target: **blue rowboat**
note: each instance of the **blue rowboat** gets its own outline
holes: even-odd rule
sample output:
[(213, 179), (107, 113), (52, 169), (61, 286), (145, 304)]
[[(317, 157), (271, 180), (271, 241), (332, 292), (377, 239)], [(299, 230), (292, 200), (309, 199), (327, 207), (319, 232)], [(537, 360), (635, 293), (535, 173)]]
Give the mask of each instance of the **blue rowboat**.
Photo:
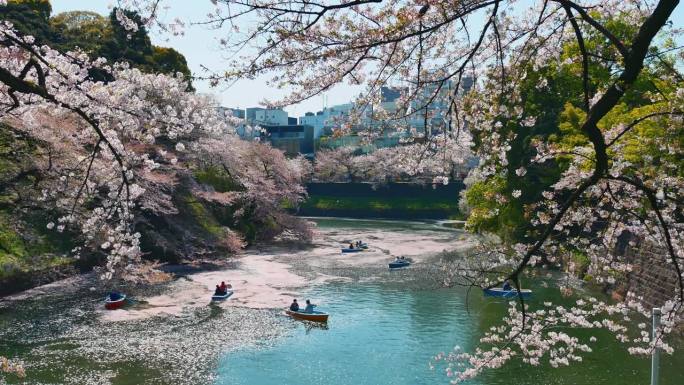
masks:
[(341, 251), (343, 253), (351, 253), (362, 252), (363, 250), (364, 249), (356, 248), (351, 249), (349, 248), (342, 248)]
[(406, 260), (401, 260), (403, 261), (397, 261), (391, 262), (389, 263), (389, 267), (390, 269), (408, 267), (410, 264), (410, 262)]
[[(518, 298), (518, 291), (515, 289), (505, 290), (502, 288), (492, 288), (490, 289), (484, 289), (485, 296), (497, 297), (512, 298)], [(524, 298), (528, 298), (532, 295), (532, 291), (529, 289), (520, 289), (520, 295)]]
[(228, 299), (233, 293), (233, 291), (227, 291), (225, 294), (221, 295), (213, 295), (212, 297), (212, 301), (222, 301)]

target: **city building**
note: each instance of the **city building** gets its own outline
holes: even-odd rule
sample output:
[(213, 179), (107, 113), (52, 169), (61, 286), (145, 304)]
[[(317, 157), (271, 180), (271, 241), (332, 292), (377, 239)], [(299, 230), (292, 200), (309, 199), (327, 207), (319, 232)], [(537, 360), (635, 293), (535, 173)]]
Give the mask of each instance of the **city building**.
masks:
[(256, 118), (256, 112), (265, 110), (264, 108), (256, 107), (250, 107), (252, 108), (247, 108), (245, 111), (245, 119), (250, 121), (254, 121)]
[(219, 106), (215, 108), (220, 116), (225, 118), (232, 117), (243, 119), (245, 118), (245, 111), (241, 109), (236, 109)]
[(400, 97), (401, 93), (401, 91), (397, 89), (384, 86), (382, 86), (381, 89), (381, 93), (382, 101), (385, 102), (394, 102)]
[(308, 112), (303, 116), (299, 118), (299, 124), (314, 126), (314, 138), (317, 139), (324, 135), (330, 134), (332, 129), (339, 126), (350, 115), (354, 105), (353, 103), (346, 103), (327, 108), (324, 109), (315, 113)]
[(245, 119), (248, 124), (252, 124), (283, 125), (287, 125), (289, 124), (287, 112), (281, 109), (269, 109), (257, 107), (253, 107), (245, 109)]
[[(303, 154), (312, 154), (320, 148), (334, 148), (344, 146), (353, 146), (361, 148), (366, 153), (378, 148), (398, 146), (409, 133), (405, 130), (397, 129), (409, 127), (429, 135), (444, 128), (448, 118), (450, 99), (453, 95), (454, 82), (448, 81), (440, 85), (434, 84), (425, 86), (411, 101), (408, 108), (399, 104), (399, 100), (405, 89), (381, 86), (380, 92), (381, 100), (379, 104), (365, 106), (359, 111), (353, 111), (357, 106), (353, 103), (346, 103), (324, 108), (316, 112), (308, 112), (299, 118), (289, 117), (287, 112), (282, 109), (271, 109), (259, 107), (251, 107), (244, 110), (219, 107), (219, 113), (226, 117), (236, 117), (244, 120), (236, 129), (237, 134), (247, 140), (258, 139), (271, 142), (273, 146), (284, 150), (288, 155)], [(467, 91), (472, 85), (472, 79), (464, 78), (462, 84), (462, 90)], [(334, 130), (343, 127), (351, 129), (344, 135), (333, 135)], [(363, 131), (374, 130), (374, 139), (364, 139)], [(403, 111), (406, 116), (400, 116)]]
[(302, 154), (313, 157), (314, 151), (314, 130), (312, 126), (308, 125), (262, 125), (263, 132), (260, 140), (269, 141), (273, 147), (283, 150), (287, 155), (292, 156)]

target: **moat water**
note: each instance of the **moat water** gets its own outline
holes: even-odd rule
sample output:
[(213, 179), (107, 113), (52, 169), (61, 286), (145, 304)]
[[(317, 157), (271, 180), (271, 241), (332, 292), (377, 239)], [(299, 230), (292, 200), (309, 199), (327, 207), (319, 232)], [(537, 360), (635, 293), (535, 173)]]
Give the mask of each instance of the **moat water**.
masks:
[[(500, 321), (506, 310), (506, 301), (483, 297), (481, 291), (442, 287), (434, 278), (436, 250), (471, 240), (467, 234), (439, 223), (318, 219), (319, 237), (314, 248), (274, 256), (312, 284), (294, 288), (272, 286), (279, 290), (279, 302), (308, 298), (332, 315), (326, 327), (292, 320), (278, 307), (263, 301), (250, 308), (249, 297), (242, 297), (245, 303), (235, 306), (241, 299), (237, 290), (234, 304), (216, 305), (191, 302), (181, 310), (140, 318), (107, 320), (102, 308), (101, 293), (83, 278), (61, 282), (32, 295), (0, 301), (0, 354), (22, 361), (27, 371), (26, 379), (0, 375), (0, 384), (138, 384), (259, 385), (282, 384), (350, 385), (379, 384), (398, 385), (449, 384), (443, 364), (433, 362), (433, 356), (459, 346), (466, 351), (474, 348), (483, 332)], [(581, 363), (556, 369), (544, 364), (532, 368), (515, 360), (500, 369), (486, 372), (467, 384), (647, 384), (650, 376), (650, 358), (632, 356), (608, 334), (595, 331), (571, 331), (587, 342), (591, 335), (598, 339)], [(684, 384), (684, 354), (678, 349), (673, 356), (661, 356), (661, 384)], [(544, 301), (569, 302), (571, 298), (562, 298), (554, 284), (557, 277), (550, 275), (528, 282), (535, 293), (530, 305)], [(184, 284), (197, 279), (191, 274), (162, 287), (130, 289), (131, 298), (149, 296), (151, 290), (171, 296), (180, 294)], [(350, 256), (339, 254), (339, 245), (348, 239), (365, 239), (378, 250), (367, 254)], [(385, 263), (402, 250), (420, 261), (408, 269), (389, 272)], [(145, 309), (145, 300), (126, 310)]]

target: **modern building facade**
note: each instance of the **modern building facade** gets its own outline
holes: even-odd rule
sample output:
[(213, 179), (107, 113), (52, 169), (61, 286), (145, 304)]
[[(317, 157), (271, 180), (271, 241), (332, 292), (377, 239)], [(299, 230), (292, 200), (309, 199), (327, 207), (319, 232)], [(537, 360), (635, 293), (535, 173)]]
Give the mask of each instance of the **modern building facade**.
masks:
[(261, 138), (271, 143), (273, 147), (281, 149), (289, 156), (294, 156), (298, 154), (313, 156), (314, 152), (314, 130), (312, 126), (308, 125), (262, 125), (264, 131)]
[[(243, 122), (236, 130), (241, 137), (248, 140), (260, 139), (270, 141), (274, 147), (283, 149), (288, 155), (300, 154), (312, 154), (319, 148), (334, 148), (344, 146), (353, 146), (361, 148), (366, 153), (375, 149), (400, 145), (403, 138), (409, 135), (408, 131), (398, 128), (411, 128), (428, 136), (445, 128), (449, 117), (449, 101), (453, 94), (454, 83), (448, 81), (440, 85), (427, 85), (413, 96), (409, 106), (400, 105), (400, 99), (405, 89), (386, 87), (380, 87), (381, 102), (377, 104), (357, 107), (354, 103), (346, 103), (324, 108), (316, 112), (308, 112), (300, 118), (289, 117), (287, 112), (282, 109), (273, 109), (253, 107), (242, 110), (219, 107), (219, 112), (226, 116), (242, 118)], [(463, 79), (462, 89), (467, 91), (472, 85), (472, 79)], [(374, 131), (374, 139), (363, 138), (364, 131)], [(342, 136), (334, 135), (335, 129), (345, 128)]]
[(245, 119), (247, 123), (252, 124), (282, 125), (289, 125), (288, 117), (288, 113), (281, 109), (269, 109), (257, 107), (254, 107), (245, 109)]

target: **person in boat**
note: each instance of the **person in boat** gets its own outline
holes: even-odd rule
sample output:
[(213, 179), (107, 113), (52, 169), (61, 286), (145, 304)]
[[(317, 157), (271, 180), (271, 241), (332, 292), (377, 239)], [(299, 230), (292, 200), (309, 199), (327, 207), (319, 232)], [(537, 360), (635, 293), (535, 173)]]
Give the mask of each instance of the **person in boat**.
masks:
[(362, 243), (360, 240), (356, 242), (356, 246), (357, 248), (361, 248), (362, 244)]
[(306, 303), (306, 307), (304, 311), (304, 313), (312, 313), (315, 311), (313, 310), (316, 305), (312, 304), (307, 298)]
[(225, 291), (223, 291), (219, 285), (216, 285), (215, 294), (213, 295), (221, 296), (226, 294)]
[(292, 304), (291, 304), (289, 309), (296, 312), (300, 310), (299, 305), (297, 301), (297, 299), (293, 299), (293, 300)]
[(109, 297), (110, 301), (117, 301), (121, 299), (122, 297), (122, 295), (120, 293), (116, 292), (110, 292)]
[(226, 284), (223, 280), (220, 285), (221, 290), (225, 293), (227, 293), (227, 290), (230, 288), (232, 288), (232, 285), (228, 284)]
[(502, 289), (505, 291), (510, 291), (512, 290), (512, 286), (509, 279), (504, 281)]
[(353, 243), (350, 243), (349, 245), (349, 249), (354, 249), (355, 247)]

